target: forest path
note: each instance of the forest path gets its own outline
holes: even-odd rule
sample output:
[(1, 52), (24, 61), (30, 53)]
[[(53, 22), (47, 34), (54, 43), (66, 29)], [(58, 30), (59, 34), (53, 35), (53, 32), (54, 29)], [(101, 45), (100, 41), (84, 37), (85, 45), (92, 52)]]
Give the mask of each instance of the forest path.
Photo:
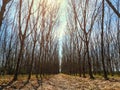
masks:
[(113, 79), (113, 78), (109, 80), (105, 81), (104, 79), (98, 79), (92, 80), (88, 78), (84, 78), (77, 76), (73, 76), (62, 74), (56, 74), (58, 75), (54, 75), (46, 76), (43, 80), (42, 85), (38, 84), (37, 80), (34, 79), (29, 82), (30, 83), (25, 84), (25, 81), (18, 81), (13, 84), (10, 86), (5, 88), (4, 90), (120, 90), (120, 78), (117, 78), (117, 80)]
[(115, 90), (120, 90), (120, 81), (114, 81), (116, 80), (109, 81), (101, 80), (95, 79), (97, 80), (91, 80), (88, 78), (82, 78), (81, 76), (81, 78), (78, 76), (73, 76), (62, 74), (57, 74), (59, 75), (55, 75), (47, 80), (46, 79), (43, 83), (43, 86), (38, 89), (41, 90), (112, 90), (110, 89)]

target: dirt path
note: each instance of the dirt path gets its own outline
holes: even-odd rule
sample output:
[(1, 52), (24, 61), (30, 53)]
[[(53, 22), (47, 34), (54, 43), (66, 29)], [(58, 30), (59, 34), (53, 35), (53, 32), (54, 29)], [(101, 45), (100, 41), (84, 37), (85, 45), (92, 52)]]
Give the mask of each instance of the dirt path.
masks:
[(111, 83), (111, 81), (97, 80), (91, 80), (87, 78), (83, 78), (72, 76), (61, 74), (57, 75), (56, 75), (51, 78), (48, 80), (47, 80), (44, 82), (42, 87), (38, 89), (41, 90), (120, 90), (120, 82), (118, 81), (114, 81), (113, 79)]
[(117, 81), (113, 79), (110, 80), (112, 81), (98, 80), (100, 79), (91, 80), (88, 78), (81, 78), (77, 76), (71, 76), (63, 74), (57, 74), (59, 75), (55, 75), (45, 78), (43, 81), (42, 87), (40, 84), (38, 84), (37, 80), (33, 80), (29, 83), (25, 84), (25, 83), (18, 81), (20, 82), (16, 82), (11, 86), (6, 88), (5, 90), (17, 90), (15, 89), (20, 90), (120, 90), (120, 81)]

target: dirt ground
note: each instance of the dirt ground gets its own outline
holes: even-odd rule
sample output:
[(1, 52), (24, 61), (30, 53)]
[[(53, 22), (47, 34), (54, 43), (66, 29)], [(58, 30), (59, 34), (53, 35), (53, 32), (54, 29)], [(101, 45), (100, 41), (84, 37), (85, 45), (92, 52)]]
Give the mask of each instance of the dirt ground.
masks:
[(102, 79), (99, 79), (91, 80), (88, 78), (84, 78), (77, 76), (71, 76), (63, 74), (57, 74), (59, 75), (54, 75), (47, 77), (44, 79), (43, 80), (42, 84), (41, 86), (41, 81), (33, 80), (32, 79), (29, 83), (25, 83), (25, 81), (17, 81), (13, 83), (12, 84), (12, 85), (5, 87), (4, 90), (120, 90), (120, 78), (116, 79), (118, 80), (112, 79), (106, 81)]

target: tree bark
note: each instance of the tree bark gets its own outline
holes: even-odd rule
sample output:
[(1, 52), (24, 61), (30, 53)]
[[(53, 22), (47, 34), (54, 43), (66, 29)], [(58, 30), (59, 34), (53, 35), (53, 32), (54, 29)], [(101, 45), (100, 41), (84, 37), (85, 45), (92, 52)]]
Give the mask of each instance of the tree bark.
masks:
[(2, 22), (4, 18), (4, 14), (6, 10), (6, 7), (10, 0), (3, 0), (3, 4), (1, 8), (0, 15), (0, 28), (2, 26)]
[(118, 10), (117, 12), (117, 10), (110, 1), (111, 0), (106, 0), (106, 1), (108, 4), (112, 9), (119, 18), (120, 18), (120, 14)]
[(102, 17), (101, 30), (102, 28), (101, 37), (101, 52), (102, 62), (104, 75), (104, 79), (107, 80), (108, 80), (107, 73), (105, 68), (104, 55), (104, 0), (102, 2)]

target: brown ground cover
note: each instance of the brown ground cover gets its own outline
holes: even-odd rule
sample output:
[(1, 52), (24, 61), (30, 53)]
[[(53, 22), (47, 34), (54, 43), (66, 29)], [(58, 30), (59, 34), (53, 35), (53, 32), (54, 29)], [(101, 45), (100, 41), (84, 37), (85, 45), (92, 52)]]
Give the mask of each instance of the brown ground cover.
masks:
[[(42, 83), (41, 85), (41, 81), (34, 78), (31, 79), (29, 83), (28, 83), (23, 79), (25, 78), (20, 79), (17, 81), (13, 83), (12, 84), (5, 87), (4, 90), (17, 90), (15, 89), (20, 90), (120, 90), (120, 79), (119, 77), (114, 79), (113, 78), (109, 78), (111, 79), (106, 81), (104, 79), (98, 78), (94, 80), (92, 80), (88, 78), (84, 78), (77, 76), (73, 76), (62, 74), (57, 74), (59, 75), (54, 75), (48, 76), (44, 78)], [(7, 78), (6, 80), (0, 79), (0, 84), (5, 85), (6, 85), (8, 81), (9, 83), (9, 81)]]

